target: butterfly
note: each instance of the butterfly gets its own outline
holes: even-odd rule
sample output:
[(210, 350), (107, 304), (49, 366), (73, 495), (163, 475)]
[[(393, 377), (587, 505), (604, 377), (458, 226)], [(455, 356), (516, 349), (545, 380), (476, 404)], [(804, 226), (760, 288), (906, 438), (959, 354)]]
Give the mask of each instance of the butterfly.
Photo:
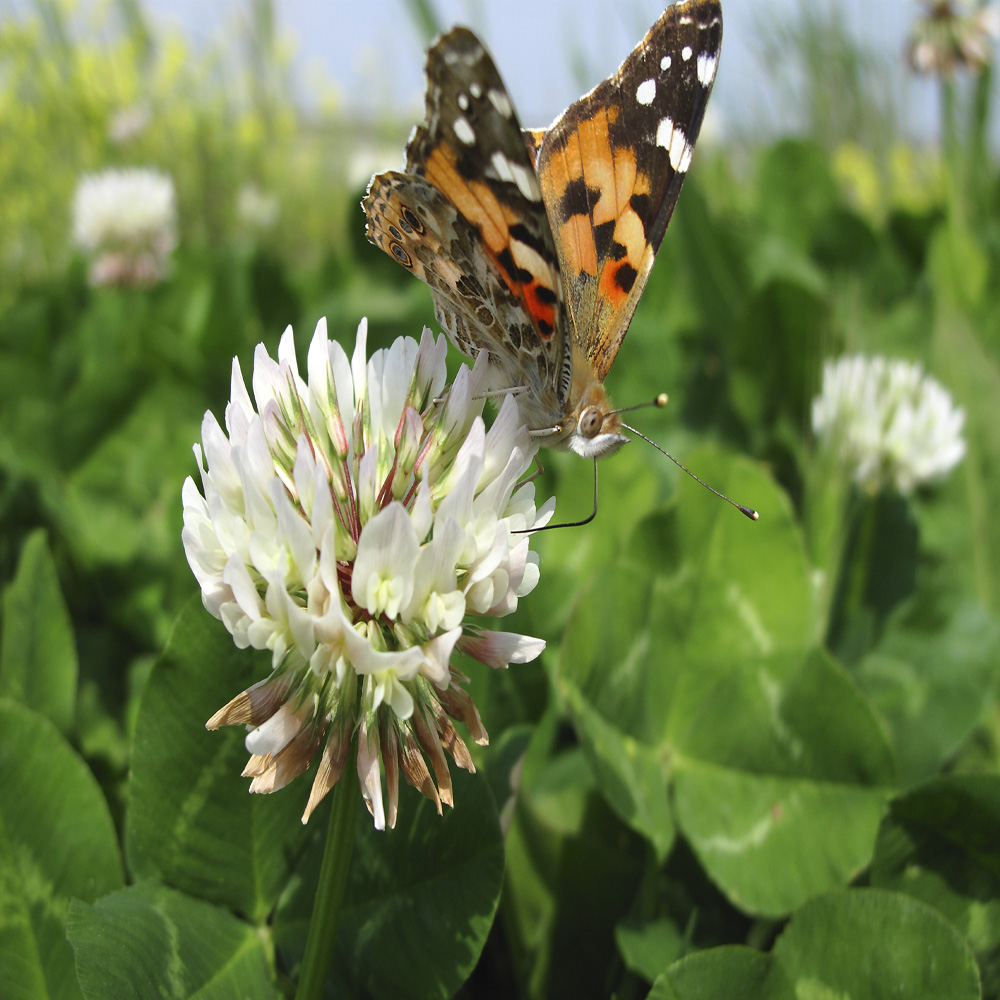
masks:
[(719, 0), (689, 0), (670, 6), (615, 73), (565, 110), (548, 129), (522, 131), (510, 98), (490, 55), (471, 30), (459, 27), (440, 37), (427, 52), (426, 121), (414, 129), (405, 151), (405, 170), (373, 175), (363, 202), (368, 238), (432, 289), (436, 318), (458, 349), (471, 358), (486, 349), (497, 386), (515, 392), (521, 418), (544, 447), (566, 448), (591, 459), (610, 454), (628, 440), (602, 384), (624, 338), (686, 176), (718, 65), (723, 16)]

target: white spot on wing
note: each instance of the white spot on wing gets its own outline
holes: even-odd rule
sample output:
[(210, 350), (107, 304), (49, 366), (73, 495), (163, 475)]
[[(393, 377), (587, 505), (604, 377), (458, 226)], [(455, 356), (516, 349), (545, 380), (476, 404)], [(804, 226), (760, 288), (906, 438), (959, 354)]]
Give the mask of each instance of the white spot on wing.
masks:
[(669, 149), (674, 127), (671, 117), (664, 117), (659, 122), (655, 141), (658, 146)]
[(504, 181), (514, 183), (515, 181), (511, 168), (510, 162), (502, 152), (496, 150), (491, 157), (491, 164), (498, 178)]
[(665, 117), (659, 121), (656, 137), (656, 144), (667, 150), (671, 166), (678, 173), (685, 173), (690, 165), (692, 149), (683, 130), (674, 124), (670, 117)]
[(540, 201), (540, 191), (536, 177), (533, 171), (525, 165), (510, 161), (501, 151), (495, 151), (492, 156), (490, 161), (494, 172), (500, 180), (515, 184), (525, 198), (531, 201)]
[(692, 148), (681, 128), (675, 127), (672, 136), (668, 152), (671, 165), (677, 173), (686, 173), (691, 162)]
[(684, 46), (681, 53), (682, 58), (685, 62), (689, 61), (693, 54), (693, 49), (689, 46)]
[(460, 116), (454, 120), (454, 131), (458, 139), (465, 144), (470, 145), (474, 144), (476, 140), (475, 134), (469, 122), (463, 117)]
[(511, 163), (510, 167), (518, 187), (524, 196), (530, 201), (540, 201), (540, 190), (536, 176), (530, 168), (523, 164)]
[[(457, 102), (461, 110), (468, 110), (469, 104), (468, 97), (464, 93), (460, 93), (457, 98)], [(700, 66), (700, 59), (699, 64)]]
[(656, 87), (655, 79), (648, 79), (640, 83), (636, 91), (636, 99), (639, 104), (644, 105), (650, 105), (655, 97)]
[(662, 58), (660, 63), (661, 69), (664, 72), (670, 69), (672, 63), (672, 59), (670, 55), (664, 55)]
[(472, 82), (469, 89), (471, 94), (473, 98), (477, 99), (482, 96), (482, 90), (480, 86), (477, 82)]
[(511, 117), (513, 113), (513, 109), (510, 101), (505, 92), (495, 89), (489, 89), (488, 96), (490, 101), (498, 112), (505, 117)]
[(699, 81), (703, 86), (708, 87), (714, 79), (716, 73), (718, 60), (716, 55), (707, 52), (699, 54), (697, 61), (697, 74)]

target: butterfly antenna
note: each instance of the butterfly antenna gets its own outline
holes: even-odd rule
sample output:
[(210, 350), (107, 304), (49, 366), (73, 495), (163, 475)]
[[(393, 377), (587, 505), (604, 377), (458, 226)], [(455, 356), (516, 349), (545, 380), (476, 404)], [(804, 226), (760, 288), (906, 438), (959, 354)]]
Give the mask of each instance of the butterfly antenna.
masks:
[(594, 505), (591, 514), (584, 519), (579, 521), (544, 525), (538, 528), (522, 529), (515, 530), (511, 533), (524, 533), (533, 534), (540, 531), (561, 528), (576, 527), (583, 526), (591, 522), (595, 517), (597, 512), (598, 498), (598, 479), (597, 460), (595, 457), (594, 462)]
[[(622, 427), (641, 438), (670, 460), (689, 476), (709, 491), (736, 508), (748, 518), (754, 521), (759, 519), (758, 511), (740, 504), (709, 485), (702, 480), (682, 463), (640, 431), (622, 422)], [(665, 397), (664, 393), (658, 398)]]
[(643, 409), (648, 407), (663, 408), (667, 406), (669, 398), (667, 393), (661, 391), (653, 400), (609, 411), (606, 416), (634, 411), (639, 409)]

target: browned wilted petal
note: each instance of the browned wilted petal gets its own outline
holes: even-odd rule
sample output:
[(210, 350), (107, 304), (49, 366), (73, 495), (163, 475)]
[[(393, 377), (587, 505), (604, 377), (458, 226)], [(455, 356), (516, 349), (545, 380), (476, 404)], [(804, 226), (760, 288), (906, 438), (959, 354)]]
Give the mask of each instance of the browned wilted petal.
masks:
[(307, 769), (321, 741), (322, 733), (320, 727), (304, 726), (290, 742), (280, 751), (271, 757), (271, 766), (252, 780), (250, 787), (251, 792), (266, 794), (282, 788)]
[(387, 719), (381, 729), (381, 743), (382, 761), (386, 780), (387, 806), (386, 821), (389, 828), (394, 830), (398, 808), (399, 774), (399, 743), (395, 727), (391, 719)]
[(467, 728), (472, 739), (479, 745), (488, 745), (489, 738), (473, 700), (466, 690), (451, 684), (444, 692), (438, 691), (438, 696), (445, 711), (453, 718), (463, 723)]
[(467, 747), (439, 702), (432, 702), (432, 708), (437, 726), (438, 737), (442, 746), (449, 752), (456, 764), (471, 773), (475, 773), (475, 767)]
[(290, 672), (278, 677), (261, 681), (240, 693), (213, 715), (206, 724), (207, 729), (214, 730), (224, 725), (250, 724), (257, 727), (269, 719), (281, 706), (294, 682), (294, 675)]
[(308, 802), (302, 817), (302, 824), (307, 823), (312, 813), (327, 794), (340, 780), (346, 765), (351, 745), (350, 738), (350, 725), (337, 725), (330, 729), (312, 785)]
[(271, 765), (273, 758), (272, 754), (259, 755), (253, 754), (249, 759), (245, 767), (241, 773), (241, 777), (249, 777), (256, 778), (264, 774)]
[(419, 744), (430, 760), (441, 801), (448, 806), (453, 806), (454, 800), (450, 774), (442, 746), (435, 730), (431, 728), (431, 721), (424, 717), (425, 707), (417, 704), (411, 717)]
[(438, 815), (442, 815), (442, 805), (438, 791), (430, 775), (423, 756), (410, 733), (406, 732), (405, 737), (405, 744), (401, 749), (399, 760), (403, 775), (408, 783), (435, 804)]

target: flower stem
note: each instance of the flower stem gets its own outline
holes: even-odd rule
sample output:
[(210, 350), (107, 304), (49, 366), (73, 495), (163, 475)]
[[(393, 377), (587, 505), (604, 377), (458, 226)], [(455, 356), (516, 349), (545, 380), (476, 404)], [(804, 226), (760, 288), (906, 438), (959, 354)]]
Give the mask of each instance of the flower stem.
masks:
[(356, 777), (356, 740), (342, 777), (333, 790), (330, 821), (318, 885), (305, 950), (302, 968), (295, 996), (297, 1000), (320, 1000), (333, 950), (333, 944), (343, 902), (356, 828), (360, 785)]

